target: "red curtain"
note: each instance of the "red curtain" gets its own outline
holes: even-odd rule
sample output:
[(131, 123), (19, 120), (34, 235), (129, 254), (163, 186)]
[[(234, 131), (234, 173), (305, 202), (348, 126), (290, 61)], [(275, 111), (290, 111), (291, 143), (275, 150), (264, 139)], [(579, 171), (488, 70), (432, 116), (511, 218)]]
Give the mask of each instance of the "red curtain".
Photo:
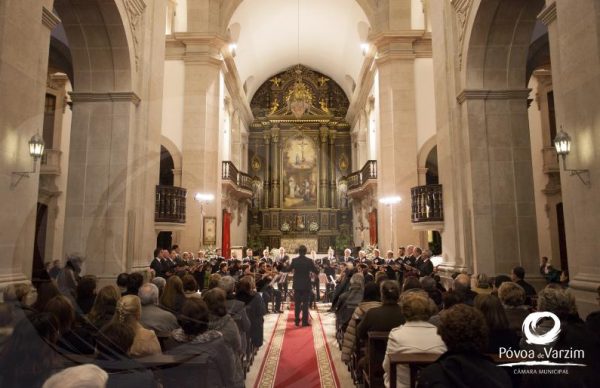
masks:
[(230, 253), (231, 247), (230, 227), (231, 221), (231, 215), (232, 214), (223, 209), (222, 237), (222, 253), (225, 258), (231, 258), (231, 251)]
[(375, 209), (368, 214), (369, 228), (370, 244), (372, 245), (376, 245), (377, 243), (377, 210)]

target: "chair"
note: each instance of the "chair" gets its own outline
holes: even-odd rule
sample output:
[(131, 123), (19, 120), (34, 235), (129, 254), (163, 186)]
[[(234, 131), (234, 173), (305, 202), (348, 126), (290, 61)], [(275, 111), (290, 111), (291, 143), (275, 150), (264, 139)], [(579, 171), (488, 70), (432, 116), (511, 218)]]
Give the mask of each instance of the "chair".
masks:
[(440, 354), (426, 353), (394, 353), (389, 355), (390, 363), (390, 388), (396, 388), (397, 370), (397, 365), (408, 365), (410, 372), (410, 388), (416, 387), (417, 375), (420, 369), (433, 363), (439, 358)]
[(384, 386), (384, 376), (383, 363), (389, 335), (389, 331), (378, 332), (372, 331), (368, 333), (367, 348), (366, 352), (367, 362), (365, 368), (363, 371), (363, 376), (365, 387), (380, 387)]

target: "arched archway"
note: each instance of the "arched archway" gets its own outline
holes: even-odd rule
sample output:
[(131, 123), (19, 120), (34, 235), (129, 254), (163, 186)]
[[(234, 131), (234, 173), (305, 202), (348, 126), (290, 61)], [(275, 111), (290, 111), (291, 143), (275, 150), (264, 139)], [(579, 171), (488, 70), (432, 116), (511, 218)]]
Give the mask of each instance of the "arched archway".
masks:
[(437, 162), (437, 141), (436, 134), (427, 140), (421, 147), (417, 155), (418, 161), (419, 181), (419, 185), (427, 185), (427, 173), (428, 161), (431, 157), (431, 153), (435, 150), (436, 154), (435, 158)]
[(473, 194), (468, 200), (470, 231), (473, 235), (472, 240), (468, 242), (471, 246), (474, 272), (488, 274), (507, 273), (512, 266), (519, 265), (534, 273), (537, 266), (538, 249), (528, 116), (527, 111), (529, 92), (526, 83), (527, 56), (535, 23), (544, 4), (544, 0), (536, 0), (524, 2), (516, 0), (474, 1), (465, 25), (461, 83), (464, 87), (457, 97), (460, 108), (464, 145), (463, 154), (465, 174), (465, 188)]

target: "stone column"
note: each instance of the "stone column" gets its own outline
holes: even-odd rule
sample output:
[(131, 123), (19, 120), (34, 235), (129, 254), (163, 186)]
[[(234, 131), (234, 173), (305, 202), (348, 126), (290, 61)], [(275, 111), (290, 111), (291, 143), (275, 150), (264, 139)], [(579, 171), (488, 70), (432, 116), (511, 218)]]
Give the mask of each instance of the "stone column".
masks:
[(379, 248), (386, 250), (390, 248), (393, 234), (395, 246), (419, 243), (419, 234), (413, 230), (411, 222), (411, 195), (410, 188), (418, 185), (417, 160), (417, 135), (414, 60), (413, 43), (414, 37), (391, 36), (382, 38), (375, 42), (379, 55), (377, 62), (379, 86), (378, 104), (379, 108), (377, 149), (378, 175), (377, 190), (379, 198), (394, 195), (400, 196), (403, 201), (393, 206), (393, 216), (394, 230), (390, 230), (389, 208), (378, 206)]
[(271, 207), (275, 208), (279, 208), (281, 206), (280, 201), (280, 159), (281, 159), (279, 142), (280, 138), (280, 130), (278, 127), (274, 127), (271, 131), (271, 149), (272, 171), (271, 177), (272, 205)]
[(328, 128), (325, 126), (321, 126), (319, 135), (320, 141), (320, 162), (319, 185), (319, 189), (320, 193), (319, 198), (319, 208), (325, 208), (329, 207), (328, 200), (329, 197), (328, 192), (329, 188), (328, 177), (328, 163), (329, 163), (327, 142), (328, 136)]
[(329, 207), (333, 208), (337, 208), (338, 204), (336, 173), (336, 148), (335, 146), (336, 132), (334, 129), (330, 129), (329, 138), (330, 142), (329, 161), (330, 172), (329, 173)]
[[(188, 190), (186, 213), (186, 227), (181, 236), (182, 249), (197, 249), (204, 246), (201, 237), (203, 225), (201, 220), (208, 216), (217, 217), (217, 232), (221, 221), (221, 193), (220, 180), (222, 167), (219, 158), (219, 139), (218, 132), (220, 120), (220, 74), (222, 62), (220, 50), (224, 43), (220, 38), (204, 34), (188, 33), (180, 36), (187, 49), (184, 56), (185, 68), (184, 113), (182, 159), (182, 186)], [(196, 192), (215, 194), (215, 201), (200, 204), (193, 199)]]
[(270, 202), (270, 135), (265, 132), (263, 139), (264, 139), (265, 151), (264, 179), (263, 186), (263, 207), (268, 209)]
[(0, 3), (0, 82), (1, 88), (4, 92), (0, 98), (0, 153), (2, 157), (0, 164), (0, 202), (3, 210), (0, 214), (0, 220), (3, 227), (0, 237), (0, 242), (3, 252), (0, 258), (0, 288), (8, 283), (30, 279), (31, 275), (38, 192), (39, 173), (32, 173), (28, 178), (24, 178), (14, 187), (17, 178), (11, 172), (32, 171), (33, 163), (29, 153), (28, 141), (36, 133), (42, 135), (42, 131), (50, 33), (59, 20), (52, 12), (52, 8), (43, 6), (42, 1), (28, 1), (4, 1)]
[(600, 230), (600, 202), (600, 129), (599, 125), (600, 113), (596, 106), (600, 96), (600, 80), (598, 76), (600, 65), (600, 17), (600, 5), (597, 1), (585, 0), (574, 2), (566, 0), (558, 0), (554, 2), (547, 1), (547, 6), (537, 17), (548, 26), (557, 124), (562, 127), (572, 138), (571, 152), (566, 159), (568, 169), (589, 169), (591, 185), (586, 187), (576, 176), (572, 176), (560, 166), (562, 195), (564, 212), (570, 280), (569, 287), (577, 299), (579, 313), (584, 317), (590, 312), (598, 309), (596, 288), (600, 285), (600, 262), (597, 257), (600, 247), (597, 230)]

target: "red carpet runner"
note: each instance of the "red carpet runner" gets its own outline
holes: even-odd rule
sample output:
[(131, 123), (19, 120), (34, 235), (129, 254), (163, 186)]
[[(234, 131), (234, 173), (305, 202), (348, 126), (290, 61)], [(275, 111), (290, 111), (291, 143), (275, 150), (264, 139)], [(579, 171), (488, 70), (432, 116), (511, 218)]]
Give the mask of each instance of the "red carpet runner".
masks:
[(317, 311), (311, 311), (311, 327), (295, 327), (294, 322), (294, 312), (290, 311), (287, 315), (283, 313), (278, 319), (259, 373), (255, 388), (321, 388), (338, 388), (340, 385), (326, 340), (320, 317)]

